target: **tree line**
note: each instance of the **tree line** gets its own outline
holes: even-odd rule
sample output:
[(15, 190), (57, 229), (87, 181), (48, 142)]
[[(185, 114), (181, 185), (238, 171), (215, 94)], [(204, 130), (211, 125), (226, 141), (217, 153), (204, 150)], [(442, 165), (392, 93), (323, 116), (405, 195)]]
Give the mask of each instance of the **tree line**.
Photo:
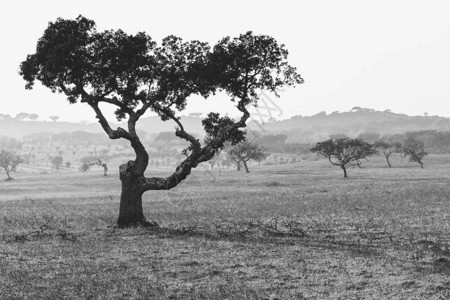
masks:
[(390, 137), (381, 139), (376, 141), (372, 144), (363, 140), (358, 138), (340, 137), (333, 137), (325, 141), (318, 142), (310, 151), (319, 155), (323, 156), (328, 159), (331, 164), (338, 166), (343, 170), (344, 176), (347, 179), (347, 170), (348, 166), (361, 166), (363, 160), (367, 160), (368, 157), (378, 154), (382, 154), (385, 158), (388, 166), (392, 167), (390, 160), (391, 155), (395, 153), (400, 153), (402, 157), (409, 158), (409, 162), (415, 162), (419, 164), (421, 168), (424, 168), (423, 159), (429, 154), (425, 151), (423, 142), (409, 135), (403, 142), (397, 142)]

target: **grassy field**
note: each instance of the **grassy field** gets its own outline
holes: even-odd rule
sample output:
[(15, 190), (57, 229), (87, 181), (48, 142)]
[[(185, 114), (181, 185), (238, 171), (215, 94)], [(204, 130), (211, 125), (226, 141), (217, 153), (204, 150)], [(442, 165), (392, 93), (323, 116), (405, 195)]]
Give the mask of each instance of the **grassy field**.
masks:
[[(18, 172), (12, 182), (0, 182), (0, 299), (450, 299), (450, 170), (450, 156), (428, 156), (423, 170), (417, 165), (394, 159), (392, 169), (387, 168), (382, 157), (372, 159), (361, 168), (348, 169), (349, 179), (344, 179), (341, 170), (324, 160), (272, 166), (253, 166), (250, 174), (228, 170), (220, 172), (198, 168), (185, 183), (171, 191), (147, 192), (144, 196), (144, 207), (148, 219), (160, 223), (160, 229), (134, 228), (119, 230), (114, 227), (118, 211), (120, 184), (115, 167), (110, 167), (110, 176), (104, 178), (100, 169), (87, 173), (65, 171), (45, 173)], [(153, 175), (167, 175), (170, 169), (157, 169)]]

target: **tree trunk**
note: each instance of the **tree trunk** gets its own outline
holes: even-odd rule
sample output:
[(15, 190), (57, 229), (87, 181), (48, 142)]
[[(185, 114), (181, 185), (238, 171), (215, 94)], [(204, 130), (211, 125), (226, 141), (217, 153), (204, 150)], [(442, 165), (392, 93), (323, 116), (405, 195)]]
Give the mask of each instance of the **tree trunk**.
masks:
[(389, 168), (393, 168), (392, 167), (389, 160), (389, 156), (385, 156), (386, 158), (387, 163), (389, 167)]
[(345, 166), (346, 165), (341, 165), (341, 167), (344, 173), (344, 178), (347, 178), (347, 172)]
[(147, 222), (143, 213), (142, 200), (142, 195), (144, 192), (145, 178), (142, 174), (133, 172), (136, 168), (140, 168), (135, 161), (129, 161), (128, 163), (120, 166), (119, 171), (122, 184), (122, 188), (120, 202), (119, 215), (117, 223), (119, 227), (125, 227), (142, 225), (143, 226), (151, 226), (158, 227), (157, 222)]
[(241, 164), (240, 160), (237, 164), (237, 171), (240, 171), (241, 169)]
[(10, 173), (8, 169), (6, 168), (5, 167), (6, 175), (9, 177), (5, 180), (8, 181), (12, 180), (12, 176), (11, 178)]
[(249, 168), (248, 170), (247, 162), (245, 161), (243, 161), (243, 164), (245, 168), (247, 174), (248, 172), (249, 174)]
[(108, 169), (106, 164), (102, 164), (102, 165), (104, 169), (104, 176), (107, 176), (107, 173)]
[(422, 169), (424, 168), (423, 162), (419, 160), (420, 161), (418, 161)]
[(146, 225), (147, 223), (143, 213), (142, 202), (142, 192), (137, 180), (125, 180), (121, 179), (122, 183), (122, 187), (120, 203), (119, 217), (117, 222), (119, 227), (135, 226), (140, 225)]

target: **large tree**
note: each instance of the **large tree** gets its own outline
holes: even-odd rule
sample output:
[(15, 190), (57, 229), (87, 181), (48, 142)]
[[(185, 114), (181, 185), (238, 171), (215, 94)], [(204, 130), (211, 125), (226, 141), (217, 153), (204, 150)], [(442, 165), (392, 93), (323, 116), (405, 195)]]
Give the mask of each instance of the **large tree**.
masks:
[(230, 146), (225, 149), (228, 157), (237, 164), (238, 170), (240, 170), (241, 163), (243, 164), (247, 173), (249, 173), (248, 162), (252, 160), (259, 162), (263, 160), (269, 155), (264, 148), (253, 142), (248, 141), (244, 141), (232, 146)]
[(327, 158), (332, 165), (340, 166), (344, 173), (344, 177), (347, 178), (347, 172), (346, 167), (350, 164), (355, 164), (359, 166), (362, 159), (365, 159), (370, 156), (375, 154), (377, 152), (372, 145), (362, 140), (345, 137), (346, 138), (332, 138), (322, 142), (317, 143), (316, 146), (310, 150)]
[[(185, 42), (174, 36), (167, 36), (159, 46), (144, 31), (131, 35), (119, 30), (97, 31), (94, 22), (80, 15), (76, 20), (61, 19), (51, 22), (38, 42), (35, 54), (28, 55), (20, 67), (20, 73), (27, 83), (26, 88), (31, 89), (36, 80), (55, 92), (64, 93), (70, 103), (83, 102), (92, 108), (100, 124), (110, 139), (127, 139), (136, 154), (135, 158), (120, 166), (119, 170), (122, 187), (118, 225), (122, 227), (133, 225), (152, 225), (145, 219), (142, 207), (142, 193), (151, 190), (167, 190), (173, 188), (188, 176), (193, 168), (212, 158), (225, 142), (235, 143), (242, 140), (245, 124), (250, 114), (245, 106), (258, 103), (257, 94), (262, 90), (268, 90), (276, 94), (281, 87), (303, 83), (302, 79), (295, 69), (287, 63), (288, 51), (271, 37), (248, 32), (235, 38), (225, 37), (211, 49), (208, 44), (198, 41)], [(186, 157), (168, 177), (145, 177), (145, 172), (149, 162), (149, 156), (136, 132), (136, 122), (149, 110), (156, 112), (163, 121), (172, 120), (177, 124), (175, 135), (191, 144), (184, 152)], [(177, 113), (186, 107), (188, 97), (195, 94), (205, 97), (220, 90), (228, 94), (242, 116), (237, 121), (211, 112), (203, 122), (207, 135), (204, 144), (185, 130)], [(118, 120), (127, 119), (126, 128), (112, 128), (100, 107), (105, 103), (116, 107), (115, 115)]]

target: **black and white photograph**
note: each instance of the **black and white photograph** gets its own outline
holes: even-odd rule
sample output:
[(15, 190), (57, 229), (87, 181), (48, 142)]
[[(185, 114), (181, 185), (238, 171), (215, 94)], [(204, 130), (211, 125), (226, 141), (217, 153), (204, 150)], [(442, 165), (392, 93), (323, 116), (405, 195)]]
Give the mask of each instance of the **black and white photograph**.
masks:
[(95, 299), (227, 299), (283, 300), (288, 299), (407, 299), (425, 300), (450, 299), (450, 2), (445, 0), (314, 0), (228, 0), (38, 1), (22, 0), (3, 2), (0, 23), (0, 300)]

